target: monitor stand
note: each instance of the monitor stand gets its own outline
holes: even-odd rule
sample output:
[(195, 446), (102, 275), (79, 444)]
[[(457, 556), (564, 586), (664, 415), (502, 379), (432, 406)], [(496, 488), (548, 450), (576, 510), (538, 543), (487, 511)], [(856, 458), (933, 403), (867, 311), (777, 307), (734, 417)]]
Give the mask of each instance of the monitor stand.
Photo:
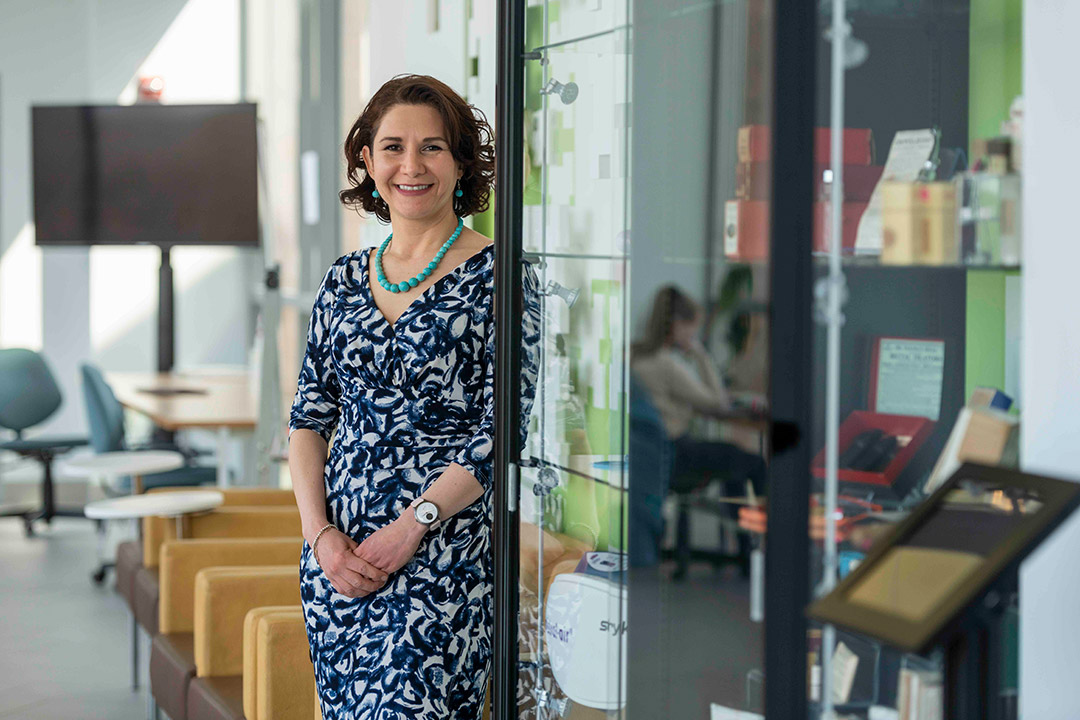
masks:
[(171, 264), (170, 247), (162, 245), (161, 249), (161, 262), (159, 270), (159, 289), (158, 312), (157, 341), (157, 372), (162, 373), (172, 372), (174, 364), (174, 338), (175, 326), (174, 311), (173, 270)]
[[(172, 372), (174, 365), (175, 331), (173, 272), (171, 264), (170, 249), (169, 245), (161, 245), (160, 249), (161, 253), (161, 262), (159, 270), (159, 289), (157, 335), (157, 372), (162, 373)], [(154, 444), (175, 445), (175, 432), (155, 426), (152, 437)]]

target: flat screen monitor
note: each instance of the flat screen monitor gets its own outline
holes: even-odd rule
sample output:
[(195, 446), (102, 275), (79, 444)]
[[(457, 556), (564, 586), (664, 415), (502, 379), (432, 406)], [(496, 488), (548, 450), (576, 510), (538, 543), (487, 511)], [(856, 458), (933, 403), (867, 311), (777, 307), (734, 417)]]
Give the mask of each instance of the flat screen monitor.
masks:
[(810, 617), (885, 641), (901, 650), (922, 653), (946, 637), (949, 629), (1007, 573), (1014, 572), (1022, 560), (1080, 504), (1080, 484), (1008, 470), (966, 463), (937, 491), (875, 546), (857, 569), (844, 579), (832, 592), (810, 606)]
[(139, 104), (128, 106), (39, 106), (32, 109), (33, 206), (37, 245), (227, 245), (258, 246), (256, 106), (252, 104), (184, 105)]

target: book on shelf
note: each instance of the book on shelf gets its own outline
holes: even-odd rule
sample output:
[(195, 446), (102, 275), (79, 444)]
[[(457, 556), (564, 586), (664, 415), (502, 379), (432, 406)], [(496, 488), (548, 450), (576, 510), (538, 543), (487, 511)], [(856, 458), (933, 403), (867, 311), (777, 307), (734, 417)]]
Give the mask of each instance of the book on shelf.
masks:
[(940, 673), (904, 668), (900, 670), (897, 698), (898, 705), (897, 709), (899, 720), (942, 720), (943, 714), (944, 695)]

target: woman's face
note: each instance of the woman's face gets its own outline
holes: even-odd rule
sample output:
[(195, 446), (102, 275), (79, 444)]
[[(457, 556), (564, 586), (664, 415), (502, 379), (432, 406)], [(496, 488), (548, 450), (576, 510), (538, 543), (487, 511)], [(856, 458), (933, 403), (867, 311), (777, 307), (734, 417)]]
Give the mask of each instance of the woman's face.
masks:
[(689, 319), (675, 318), (672, 323), (671, 330), (671, 343), (677, 347), (686, 350), (690, 349), (694, 344), (697, 338), (701, 325), (701, 320), (700, 315), (696, 315)]
[(389, 206), (392, 217), (411, 219), (439, 218), (452, 204), (456, 183), (462, 173), (452, 154), (441, 116), (431, 106), (397, 104), (388, 110), (375, 130), (373, 145), (361, 148), (368, 174), (373, 178), (380, 196)]

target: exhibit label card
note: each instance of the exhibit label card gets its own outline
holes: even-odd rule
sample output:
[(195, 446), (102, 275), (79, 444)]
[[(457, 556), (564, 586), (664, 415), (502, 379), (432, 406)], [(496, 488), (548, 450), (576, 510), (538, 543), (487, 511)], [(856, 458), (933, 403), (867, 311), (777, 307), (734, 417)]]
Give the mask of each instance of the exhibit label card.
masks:
[(877, 350), (875, 413), (926, 417), (934, 421), (939, 420), (944, 371), (945, 341), (895, 338), (880, 338)]

